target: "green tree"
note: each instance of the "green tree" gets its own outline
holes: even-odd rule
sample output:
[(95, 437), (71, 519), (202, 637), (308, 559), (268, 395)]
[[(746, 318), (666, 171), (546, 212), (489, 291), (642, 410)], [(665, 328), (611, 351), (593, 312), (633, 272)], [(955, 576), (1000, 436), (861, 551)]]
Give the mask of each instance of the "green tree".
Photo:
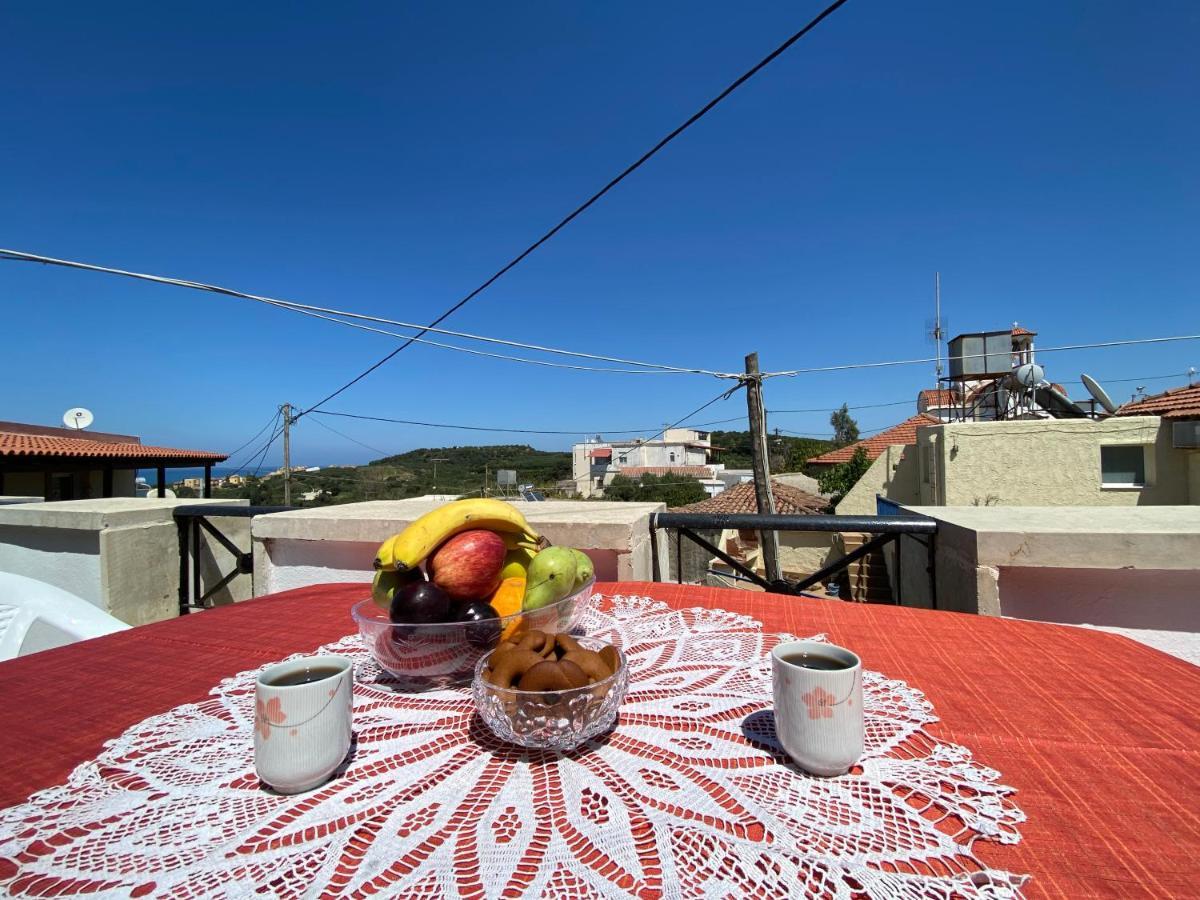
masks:
[(832, 495), (831, 503), (836, 506), (853, 487), (871, 465), (865, 448), (861, 446), (856, 448), (850, 460), (845, 463), (834, 466), (818, 475), (818, 481), (821, 492)]
[(663, 502), (670, 508), (686, 505), (706, 499), (708, 495), (703, 486), (698, 480), (689, 476), (668, 474), (661, 476), (646, 474), (635, 480), (623, 475), (617, 475), (611, 484), (605, 488), (604, 499), (620, 501)]
[(841, 407), (833, 412), (830, 417), (830, 421), (834, 434), (833, 443), (835, 447), (841, 447), (856, 442), (859, 438), (859, 429), (856, 422), (849, 414), (848, 405), (844, 403)]

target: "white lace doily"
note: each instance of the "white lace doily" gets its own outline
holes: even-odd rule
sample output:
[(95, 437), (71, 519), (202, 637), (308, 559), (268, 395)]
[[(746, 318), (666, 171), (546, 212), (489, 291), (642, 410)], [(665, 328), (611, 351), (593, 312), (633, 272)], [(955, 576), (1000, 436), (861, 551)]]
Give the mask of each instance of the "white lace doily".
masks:
[(1025, 878), (987, 869), (970, 852), (975, 838), (1015, 843), (1022, 816), (994, 771), (974, 763), (967, 749), (938, 741), (923, 730), (936, 717), (919, 690), (871, 672), (865, 675), (866, 751), (860, 767), (837, 779), (811, 778), (788, 763), (774, 736), (768, 650), (785, 636), (764, 634), (754, 619), (717, 610), (674, 610), (650, 599), (616, 596), (587, 615), (586, 632), (621, 642), (629, 654), (632, 684), (615, 730), (564, 756), (501, 745), (476, 718), (468, 690), (399, 695), (371, 683), (378, 673), (355, 634), (325, 648), (354, 658), (360, 668), (354, 703), (356, 746), (343, 772), (321, 789), (288, 798), (263, 790), (253, 772), (254, 671), (221, 682), (209, 699), (147, 719), (109, 743), (96, 760), (77, 767), (67, 782), (0, 813), (0, 889), (20, 897), (76, 894), (179, 897), (298, 896), (499, 897), (1016, 897)]

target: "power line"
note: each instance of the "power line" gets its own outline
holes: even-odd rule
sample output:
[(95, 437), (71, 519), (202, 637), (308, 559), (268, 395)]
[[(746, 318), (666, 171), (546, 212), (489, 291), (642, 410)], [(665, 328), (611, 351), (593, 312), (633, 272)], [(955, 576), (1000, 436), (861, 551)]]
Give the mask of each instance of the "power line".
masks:
[(251, 443), (258, 439), (266, 430), (272, 426), (274, 422), (278, 419), (279, 414), (277, 411), (260, 430), (256, 434), (234, 450), (227, 454), (227, 459), (234, 457), (243, 449)]
[[(278, 435), (282, 433), (282, 429), (274, 430), (281, 416), (281, 412), (277, 410), (268, 426), (272, 428), (272, 436), (268, 441), (268, 445), (275, 440)], [(261, 446), (250, 451), (249, 455), (245, 459), (251, 460), (258, 456), (262, 448)], [(231, 463), (230, 467), (234, 473), (240, 472), (249, 467), (249, 463), (247, 462), (242, 465), (241, 467), (233, 468)], [(228, 455), (227, 460), (235, 456), (237, 451)], [(261, 435), (265, 428), (258, 433)], [(242, 447), (246, 447), (245, 443)], [(246, 443), (251, 443), (254, 439), (252, 441)], [(240, 451), (243, 448), (239, 448)]]
[[(855, 410), (893, 407), (901, 405), (910, 405), (914, 403), (913, 399), (899, 400), (882, 403), (878, 403), (847, 406), (847, 410)], [(789, 409), (773, 409), (767, 410), (768, 414), (803, 413), (835, 412), (841, 409), (841, 405), (835, 407), (825, 408)]]
[[(622, 434), (640, 434), (651, 430), (655, 426), (648, 426), (641, 428), (619, 429), (591, 428), (550, 430), (546, 429), (530, 429), (503, 427), (497, 427), (430, 422), (352, 413), (318, 410), (313, 413), (318, 416), (328, 416), (424, 427), (487, 432), (548, 435), (579, 435), (591, 433)], [(693, 427), (699, 428), (717, 424), (740, 421), (745, 417), (735, 417), (706, 423), (699, 423)]]
[[(0, 249), (0, 258), (16, 261), (25, 261), (114, 275), (218, 294), (252, 301), (346, 326), (400, 338), (407, 342), (400, 349), (414, 342), (429, 344), (445, 349), (540, 365), (555, 365), (548, 362), (485, 352), (359, 325), (334, 317), (339, 316), (417, 330), (420, 334), (433, 333), (493, 344), (576, 358), (635, 366), (668, 373), (704, 375), (730, 379), (737, 375), (698, 368), (690, 368), (563, 349), (410, 323), (378, 316), (278, 299), (191, 280), (133, 272), (112, 267), (50, 257), (14, 250)], [(579, 366), (583, 370), (632, 374), (652, 374), (641, 371)], [(576, 368), (559, 363), (557, 367)], [(305, 412), (292, 416), (294, 421)]]
[[(935, 357), (916, 359), (896, 360), (866, 363), (855, 363), (763, 373), (763, 377), (794, 377), (798, 375), (838, 371), (889, 367), (929, 363), (937, 361)], [(1045, 353), (1126, 346), (1200, 340), (1200, 334), (1170, 336), (1120, 340), (1037, 348), (1036, 353)], [(978, 353), (947, 357), (948, 360), (960, 360), (982, 358), (995, 354)]]
[[(697, 112), (663, 138), (648, 151), (490, 277), (431, 322), (429, 327), (436, 326), (494, 283), (645, 163), (742, 85), (803, 37), (846, 2), (846, 0), (836, 0), (807, 24), (733, 82)], [(409, 340), (386, 355), (367, 369), (300, 414), (302, 416), (318, 408), (343, 392), (389, 361), (413, 342)], [(416, 337), (421, 337), (427, 331), (420, 331)]]
[(383, 457), (393, 455), (358, 440), (342, 432), (323, 422), (318, 419), (313, 419), (314, 422), (329, 431), (349, 441), (373, 452), (378, 453)]

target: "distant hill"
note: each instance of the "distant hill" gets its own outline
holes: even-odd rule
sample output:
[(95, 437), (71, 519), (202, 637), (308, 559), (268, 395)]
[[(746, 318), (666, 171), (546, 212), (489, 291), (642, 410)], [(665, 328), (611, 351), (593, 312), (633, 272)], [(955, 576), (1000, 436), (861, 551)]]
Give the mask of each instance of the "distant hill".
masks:
[(495, 470), (500, 469), (516, 470), (518, 482), (547, 486), (571, 476), (571, 453), (564, 451), (540, 451), (526, 445), (491, 445), (432, 448), (423, 448), (373, 461), (367, 468), (394, 467), (406, 471), (411, 480), (433, 487), (434, 458), (441, 460), (436, 465), (438, 492), (468, 491), (481, 488), (486, 467), (489, 472), (490, 487), (495, 485)]
[[(325, 505), (384, 499), (400, 499), (434, 493), (456, 494), (479, 491), (484, 485), (485, 470), (489, 489), (496, 490), (496, 469), (514, 469), (519, 483), (532, 483), (545, 490), (571, 475), (571, 453), (564, 451), (541, 451), (524, 444), (422, 448), (372, 461), (362, 466), (326, 467), (317, 472), (293, 474), (293, 505)], [(802, 467), (804, 460), (833, 448), (831, 442), (814, 439), (772, 435), (770, 439), (773, 471), (795, 471)], [(247, 498), (255, 505), (271, 505), (283, 503), (283, 479), (279, 476), (263, 479), (251, 479), (245, 486), (215, 490), (216, 497)], [(742, 431), (712, 431), (712, 444), (722, 448), (720, 459), (729, 469), (751, 468), (750, 433)], [(311, 500), (303, 500), (304, 493), (321, 492)]]

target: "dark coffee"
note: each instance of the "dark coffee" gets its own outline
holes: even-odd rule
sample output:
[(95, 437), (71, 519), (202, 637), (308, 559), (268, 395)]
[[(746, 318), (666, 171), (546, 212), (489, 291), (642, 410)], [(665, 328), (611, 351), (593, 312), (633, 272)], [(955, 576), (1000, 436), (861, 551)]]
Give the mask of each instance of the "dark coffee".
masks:
[(345, 670), (336, 666), (323, 665), (292, 671), (272, 678), (263, 683), (273, 687), (296, 686), (312, 683), (336, 676)]
[(851, 664), (838, 657), (826, 654), (806, 652), (794, 652), (781, 656), (782, 661), (795, 666), (817, 670), (842, 670), (851, 668)]

